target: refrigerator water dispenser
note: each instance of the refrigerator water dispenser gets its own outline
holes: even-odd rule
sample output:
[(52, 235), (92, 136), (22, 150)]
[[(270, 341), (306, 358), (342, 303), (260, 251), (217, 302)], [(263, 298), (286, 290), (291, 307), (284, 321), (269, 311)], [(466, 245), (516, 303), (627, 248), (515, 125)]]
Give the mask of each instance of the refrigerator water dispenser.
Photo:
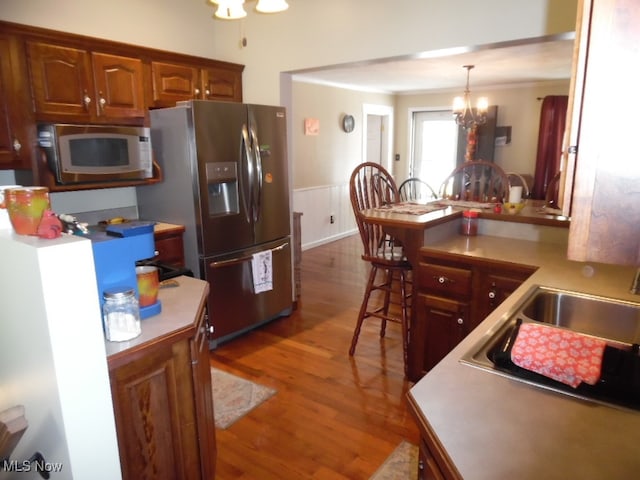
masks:
[(213, 216), (222, 215), (239, 214), (238, 197), (238, 189), (237, 166), (237, 162), (216, 162), (216, 163), (206, 163), (206, 175), (208, 195), (209, 214)]

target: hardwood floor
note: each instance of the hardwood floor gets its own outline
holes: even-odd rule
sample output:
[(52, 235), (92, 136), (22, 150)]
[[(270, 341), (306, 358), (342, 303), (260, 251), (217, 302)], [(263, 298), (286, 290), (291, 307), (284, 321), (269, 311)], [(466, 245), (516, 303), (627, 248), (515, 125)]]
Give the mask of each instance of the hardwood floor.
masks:
[(403, 439), (418, 444), (418, 430), (407, 408), (405, 396), (410, 384), (404, 379), (400, 325), (388, 323), (385, 339), (379, 338), (379, 320), (365, 320), (354, 357), (347, 355), (369, 268), (361, 258), (361, 243), (357, 235), (303, 252), (301, 277), (302, 283), (301, 302), (290, 317), (279, 319), (222, 345), (210, 353), (212, 366), (277, 389), (278, 393), (227, 429), (216, 431), (218, 451), (216, 478), (220, 480), (241, 479), (263, 480), (336, 479), (368, 479)]

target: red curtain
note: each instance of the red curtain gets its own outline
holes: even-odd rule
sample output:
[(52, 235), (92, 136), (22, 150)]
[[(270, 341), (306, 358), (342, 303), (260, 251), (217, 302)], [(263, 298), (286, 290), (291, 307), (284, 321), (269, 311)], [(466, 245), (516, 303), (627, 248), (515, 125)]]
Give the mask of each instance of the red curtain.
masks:
[(535, 199), (544, 199), (548, 185), (560, 168), (563, 137), (565, 128), (568, 100), (568, 96), (546, 96), (543, 100), (541, 109), (539, 133), (533, 189), (530, 196)]

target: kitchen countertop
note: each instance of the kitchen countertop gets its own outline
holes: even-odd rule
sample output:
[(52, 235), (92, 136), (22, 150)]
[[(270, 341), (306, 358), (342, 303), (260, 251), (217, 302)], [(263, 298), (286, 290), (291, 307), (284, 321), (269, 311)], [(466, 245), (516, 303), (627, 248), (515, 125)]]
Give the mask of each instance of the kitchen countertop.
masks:
[(198, 314), (206, 301), (209, 285), (206, 281), (186, 276), (181, 276), (174, 279), (179, 283), (179, 287), (168, 287), (160, 289), (158, 297), (162, 304), (161, 313), (141, 320), (142, 334), (131, 340), (123, 342), (112, 342), (105, 340), (105, 346), (109, 368), (113, 369), (131, 360), (131, 356), (155, 343), (158, 344), (167, 340), (173, 341), (182, 336), (187, 337), (191, 335), (194, 328), (199, 319)]
[(628, 293), (636, 269), (602, 264), (573, 262), (566, 259), (566, 245), (481, 235), (474, 237), (455, 236), (431, 242), (427, 248), (434, 250), (537, 266), (538, 270), (437, 365), (410, 390), (409, 394), (423, 422), (429, 426), (464, 479), (599, 479), (635, 478), (640, 470), (640, 413), (592, 403), (535, 387), (460, 363), (459, 359), (478, 342), (484, 333), (501, 320), (533, 286), (541, 285), (617, 298), (640, 303), (640, 297)]
[(178, 225), (161, 222), (156, 222), (154, 226), (154, 233), (157, 234), (169, 232), (174, 231), (179, 232), (183, 232), (186, 228), (182, 225)]

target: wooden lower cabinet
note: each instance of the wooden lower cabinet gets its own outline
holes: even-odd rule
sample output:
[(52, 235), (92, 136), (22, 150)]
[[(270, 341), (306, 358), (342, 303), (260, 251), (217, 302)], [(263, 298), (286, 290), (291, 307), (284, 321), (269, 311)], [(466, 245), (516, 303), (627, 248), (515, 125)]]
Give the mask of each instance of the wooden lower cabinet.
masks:
[(424, 360), (425, 368), (429, 368), (435, 365), (467, 335), (467, 326), (469, 322), (469, 303), (420, 293), (416, 297), (415, 307), (419, 317), (424, 323)]
[(429, 450), (424, 440), (421, 439), (419, 449), (418, 478), (418, 480), (443, 480), (446, 478), (440, 469), (435, 459)]
[(130, 360), (119, 361), (119, 366), (110, 370), (110, 378), (123, 480), (151, 479), (162, 479), (207, 480), (215, 478), (216, 441), (205, 312), (202, 312), (193, 336), (173, 341), (164, 339), (130, 353)]
[(177, 267), (185, 267), (184, 246), (183, 235), (185, 228), (183, 225), (178, 228), (154, 233), (155, 251), (155, 255), (154, 259), (160, 262)]
[(414, 301), (409, 349), (409, 367), (408, 376), (410, 380), (417, 381), (440, 361), (535, 271), (535, 267), (514, 264), (425, 249), (421, 251), (414, 287)]
[(456, 467), (430, 427), (428, 422), (417, 405), (411, 393), (407, 393), (407, 400), (410, 412), (413, 416), (420, 432), (420, 437), (418, 457), (417, 476), (417, 480), (458, 480), (462, 478)]

